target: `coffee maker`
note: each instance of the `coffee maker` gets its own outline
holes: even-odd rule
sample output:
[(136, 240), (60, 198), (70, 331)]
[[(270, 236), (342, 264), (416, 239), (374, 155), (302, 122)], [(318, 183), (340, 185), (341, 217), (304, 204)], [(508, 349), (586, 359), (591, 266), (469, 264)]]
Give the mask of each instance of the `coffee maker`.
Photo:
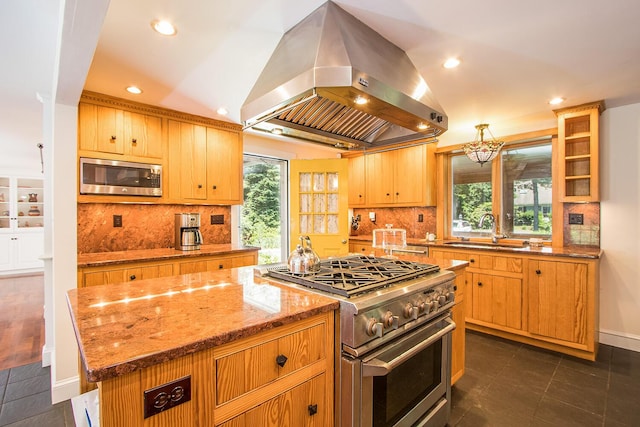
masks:
[(202, 235), (200, 231), (200, 213), (179, 213), (175, 215), (175, 250), (199, 250), (202, 243)]

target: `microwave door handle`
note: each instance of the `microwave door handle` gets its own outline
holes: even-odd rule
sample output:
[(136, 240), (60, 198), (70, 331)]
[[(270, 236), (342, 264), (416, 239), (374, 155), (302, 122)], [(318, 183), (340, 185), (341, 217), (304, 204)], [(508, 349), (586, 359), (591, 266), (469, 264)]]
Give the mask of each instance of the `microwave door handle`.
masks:
[(411, 348), (397, 357), (387, 362), (381, 360), (377, 358), (362, 363), (362, 376), (364, 377), (385, 376), (394, 369), (415, 355), (454, 330), (456, 327), (455, 323), (449, 318), (448, 318), (443, 320), (447, 323), (447, 325), (434, 334), (430, 336), (419, 344)]

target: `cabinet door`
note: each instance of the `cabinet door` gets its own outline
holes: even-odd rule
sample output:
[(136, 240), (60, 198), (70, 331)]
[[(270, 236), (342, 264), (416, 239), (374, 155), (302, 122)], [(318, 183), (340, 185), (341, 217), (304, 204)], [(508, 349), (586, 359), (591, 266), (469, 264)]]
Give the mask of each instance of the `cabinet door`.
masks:
[(0, 234), (0, 271), (4, 271), (9, 270), (13, 268), (13, 259), (14, 249), (15, 245), (14, 236), (7, 234)]
[(117, 154), (124, 154), (123, 114), (123, 111), (113, 108), (94, 105), (91, 104), (79, 103), (79, 146), (80, 150), (96, 151), (101, 152)]
[(241, 204), (243, 196), (242, 193), (242, 163), (243, 157), (242, 138), (239, 133), (211, 128), (207, 128), (207, 149), (206, 153), (207, 171), (207, 192), (209, 200), (231, 204)]
[(472, 295), (472, 302), (473, 306), (472, 317), (477, 320), (505, 327), (516, 329), (522, 329), (522, 279), (475, 273), (473, 274)]
[(426, 149), (423, 144), (418, 146), (401, 149), (389, 152), (390, 157), (393, 161), (394, 169), (394, 203), (401, 204), (424, 205), (425, 195), (425, 169)]
[(366, 174), (367, 179), (366, 194), (366, 203), (370, 205), (383, 204), (388, 204), (393, 203), (394, 198), (393, 193), (394, 188), (393, 179), (394, 176), (392, 166), (393, 164), (391, 152), (384, 152), (382, 153), (376, 153), (365, 156)]
[(456, 323), (456, 328), (452, 334), (451, 376), (453, 385), (464, 373), (465, 357), (465, 303), (464, 292), (466, 277), (465, 271), (456, 271), (456, 276), (455, 283), (457, 288), (456, 293), (456, 303), (452, 309), (452, 320)]
[(365, 156), (359, 156), (348, 159), (348, 175), (349, 197), (349, 206), (359, 206), (365, 204), (366, 174), (365, 171)]
[(125, 136), (125, 144), (127, 153), (137, 157), (157, 158), (159, 159), (163, 157), (162, 134), (162, 122), (161, 118), (127, 111), (128, 112), (124, 112)]
[(532, 334), (536, 334), (581, 344), (586, 343), (587, 335), (586, 324), (589, 301), (587, 295), (587, 274), (588, 266), (584, 263), (574, 263), (531, 260), (529, 264), (528, 299), (529, 330)]
[(15, 261), (15, 269), (44, 268), (44, 263), (40, 258), (44, 252), (44, 235), (41, 233), (25, 233), (16, 236), (17, 248), (17, 253)]
[(171, 197), (186, 199), (204, 200), (207, 196), (206, 179), (206, 127), (175, 121), (169, 121), (169, 142), (172, 156), (169, 171)]

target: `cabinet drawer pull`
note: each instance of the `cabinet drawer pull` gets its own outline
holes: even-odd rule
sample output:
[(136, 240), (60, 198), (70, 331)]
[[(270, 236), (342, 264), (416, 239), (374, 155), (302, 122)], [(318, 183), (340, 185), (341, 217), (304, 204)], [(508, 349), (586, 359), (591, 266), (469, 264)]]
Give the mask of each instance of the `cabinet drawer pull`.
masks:
[(541, 273), (541, 270), (537, 269), (536, 271), (535, 269), (535, 273), (538, 275), (542, 274)]
[(137, 144), (137, 140), (136, 138), (132, 138), (132, 143), (133, 145)]
[(364, 197), (360, 194), (357, 196), (360, 198)]
[(399, 192), (396, 192), (396, 196), (399, 196)]
[(284, 367), (288, 359), (286, 356), (281, 354), (276, 357), (276, 362), (280, 367)]
[(475, 261), (472, 257), (469, 261), (470, 263), (474, 263)]
[(130, 280), (134, 280), (136, 279), (136, 275), (132, 274), (132, 276), (131, 274), (129, 278)]
[(218, 188), (216, 187), (218, 186), (214, 185), (212, 187), (214, 190)]
[(116, 136), (112, 135), (111, 138), (111, 140), (112, 142), (116, 140), (117, 139)]
[(198, 184), (197, 188), (200, 189), (202, 188), (202, 184)]
[(482, 282), (478, 282), (478, 286), (481, 287), (483, 286)]
[(225, 268), (224, 267), (223, 264), (219, 264), (218, 268), (221, 269)]
[(308, 405), (308, 411), (310, 416), (311, 416), (315, 415), (318, 411), (317, 404), (312, 404), (314, 405)]

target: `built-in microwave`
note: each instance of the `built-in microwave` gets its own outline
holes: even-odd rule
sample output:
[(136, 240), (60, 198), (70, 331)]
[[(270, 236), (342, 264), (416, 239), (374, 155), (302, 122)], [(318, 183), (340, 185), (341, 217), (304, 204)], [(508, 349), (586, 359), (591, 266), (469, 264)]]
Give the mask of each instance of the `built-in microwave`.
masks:
[(158, 197), (162, 196), (162, 165), (89, 158), (80, 158), (80, 194), (87, 194), (146, 196)]

